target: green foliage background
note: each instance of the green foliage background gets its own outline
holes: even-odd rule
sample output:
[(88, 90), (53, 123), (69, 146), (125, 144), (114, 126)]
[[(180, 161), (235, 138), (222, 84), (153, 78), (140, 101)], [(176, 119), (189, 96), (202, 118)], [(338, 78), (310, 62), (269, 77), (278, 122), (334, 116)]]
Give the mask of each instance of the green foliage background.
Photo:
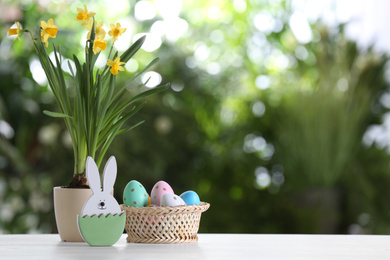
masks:
[[(154, 52), (141, 51), (136, 57), (140, 69), (155, 57), (160, 57), (160, 63), (152, 69), (161, 74), (163, 83), (172, 82), (172, 89), (148, 99), (147, 105), (138, 113), (133, 122), (145, 119), (145, 124), (115, 140), (107, 154), (116, 156), (118, 164), (118, 176), (115, 187), (115, 197), (121, 203), (122, 191), (129, 180), (136, 179), (150, 190), (157, 181), (166, 180), (178, 194), (190, 189), (197, 191), (202, 200), (210, 203), (211, 207), (202, 217), (200, 232), (291, 233), (359, 233), (390, 234), (390, 217), (387, 200), (390, 182), (389, 155), (384, 148), (363, 145), (362, 138), (369, 125), (380, 123), (387, 110), (378, 100), (388, 87), (384, 75), (388, 58), (369, 51), (361, 52), (344, 35), (344, 25), (328, 28), (320, 22), (311, 25), (313, 41), (301, 45), (295, 38), (288, 24), (292, 11), (290, 1), (246, 1), (246, 8), (238, 11), (234, 7), (234, 1), (182, 1), (180, 17), (189, 23), (186, 33), (176, 41), (171, 42), (163, 37), (163, 44)], [(34, 81), (28, 62), (34, 57), (33, 45), (28, 37), (22, 36), (22, 40), (13, 42), (5, 36), (13, 21), (4, 16), (1, 21), (0, 48), (0, 126), (6, 122), (13, 130), (13, 136), (0, 135), (0, 233), (56, 232), (52, 202), (52, 187), (66, 185), (73, 175), (73, 158), (63, 122), (43, 115), (41, 111), (45, 109), (56, 111), (56, 106), (47, 86), (41, 86)], [(83, 49), (80, 44), (84, 29), (74, 21), (76, 7), (82, 6), (82, 2), (54, 1), (44, 5), (37, 1), (6, 1), (1, 2), (2, 9), (9, 13), (14, 13), (24, 27), (34, 31), (41, 20), (53, 17), (60, 31), (54, 42), (61, 43), (62, 55), (68, 58), (73, 54), (82, 55)], [(155, 21), (163, 19), (158, 12), (154, 19), (141, 22), (134, 20), (135, 0), (130, 0), (127, 7), (114, 16), (105, 12), (106, 2), (83, 1), (106, 25), (119, 19), (129, 19), (134, 27), (127, 33), (148, 32)], [(279, 28), (266, 32), (259, 31), (254, 24), (254, 17), (260, 13), (272, 15)], [(209, 19), (207, 11), (212, 5), (220, 9), (219, 19)], [(259, 89), (255, 83), (259, 75), (269, 84), (269, 88)], [(196, 52), (202, 48), (209, 54), (204, 58), (196, 60)], [(122, 72), (118, 79), (124, 85), (131, 72)]]

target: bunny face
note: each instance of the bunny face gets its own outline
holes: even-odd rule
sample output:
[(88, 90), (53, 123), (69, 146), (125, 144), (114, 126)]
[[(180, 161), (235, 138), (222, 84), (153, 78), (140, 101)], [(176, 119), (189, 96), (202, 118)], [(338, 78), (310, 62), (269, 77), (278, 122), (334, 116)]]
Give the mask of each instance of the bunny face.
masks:
[(103, 190), (101, 187), (100, 177), (97, 166), (93, 159), (90, 157), (87, 158), (86, 167), (86, 174), (89, 184), (89, 185), (93, 192), (91, 196), (86, 202), (81, 212), (82, 216), (88, 215), (90, 216), (95, 215), (99, 215), (104, 214), (105, 216), (111, 213), (112, 215), (121, 213), (120, 207), (118, 203), (115, 199), (110, 193), (113, 188), (115, 181), (117, 173), (117, 167), (115, 157), (111, 156), (107, 162), (104, 169), (103, 178)]
[(102, 192), (97, 194), (95, 193), (87, 200), (85, 204), (81, 213), (82, 216), (89, 215), (89, 216), (102, 214), (106, 215), (110, 213), (113, 215), (121, 212), (120, 206), (113, 196), (108, 192), (108, 195)]

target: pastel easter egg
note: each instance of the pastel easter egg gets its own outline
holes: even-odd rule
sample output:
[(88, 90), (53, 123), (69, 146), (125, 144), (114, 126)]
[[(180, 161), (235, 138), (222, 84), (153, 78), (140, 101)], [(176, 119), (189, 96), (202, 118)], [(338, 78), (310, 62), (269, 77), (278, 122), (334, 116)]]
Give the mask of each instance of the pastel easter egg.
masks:
[(185, 204), (184, 200), (177, 195), (175, 194), (165, 193), (161, 198), (160, 202), (160, 206), (166, 207), (169, 206), (178, 206), (185, 205)]
[(181, 194), (180, 196), (184, 201), (187, 205), (198, 205), (200, 204), (200, 200), (199, 195), (195, 192), (190, 190)]
[(164, 181), (160, 181), (156, 183), (152, 189), (151, 194), (151, 204), (153, 204), (159, 206), (160, 206), (160, 200), (163, 195), (168, 193), (169, 194), (174, 194), (174, 192), (170, 186), (169, 184)]
[(123, 197), (123, 201), (124, 205), (128, 206), (137, 207), (143, 207), (148, 205), (148, 195), (146, 190), (143, 186), (142, 184), (135, 180), (131, 180), (126, 186), (124, 190)]

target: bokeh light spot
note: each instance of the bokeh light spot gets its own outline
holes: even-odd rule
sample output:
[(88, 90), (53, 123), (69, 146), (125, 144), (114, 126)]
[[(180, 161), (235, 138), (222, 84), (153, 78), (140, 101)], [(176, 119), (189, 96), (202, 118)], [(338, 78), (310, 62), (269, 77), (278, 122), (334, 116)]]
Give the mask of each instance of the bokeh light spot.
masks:
[(264, 115), (266, 108), (263, 102), (259, 101), (257, 101), (253, 104), (252, 108), (252, 110), (253, 114), (257, 117), (260, 117)]
[(221, 16), (221, 11), (219, 7), (214, 6), (210, 6), (207, 10), (207, 17), (211, 20), (216, 20), (220, 18)]
[(138, 70), (139, 66), (138, 62), (134, 59), (133, 58), (129, 60), (125, 65), (126, 70), (133, 73), (134, 72), (136, 72)]
[(312, 39), (313, 35), (309, 24), (306, 18), (303, 13), (297, 11), (290, 17), (289, 24), (292, 31), (295, 37), (298, 41), (299, 42), (303, 44), (309, 43)]
[(261, 189), (267, 188), (271, 183), (271, 177), (268, 171), (265, 167), (257, 167), (255, 171), (256, 182), (257, 186)]
[(301, 60), (305, 60), (308, 56), (308, 52), (306, 48), (304, 46), (300, 45), (296, 47), (295, 51), (295, 55), (297, 59)]
[(142, 82), (143, 84), (147, 83), (146, 84), (145, 86), (148, 88), (153, 88), (160, 84), (162, 80), (162, 78), (160, 74), (156, 72), (152, 71), (150, 71), (143, 74), (142, 78)]
[(30, 70), (32, 74), (33, 79), (40, 85), (43, 86), (47, 85), (47, 80), (46, 75), (38, 59), (36, 58), (32, 58), (29, 64)]
[(247, 4), (245, 0), (234, 0), (233, 5), (234, 8), (236, 12), (240, 13), (244, 13), (245, 12), (247, 8)]
[(259, 13), (254, 17), (254, 21), (253, 21), (255, 26), (258, 30), (267, 34), (268, 34), (273, 31), (275, 25), (275, 21), (271, 14), (267, 13)]
[(141, 34), (136, 34), (133, 39), (133, 43), (134, 42), (143, 36), (146, 35), (146, 38), (144, 43), (141, 48), (146, 51), (148, 52), (152, 52), (156, 50), (160, 47), (162, 43), (161, 39), (157, 35), (150, 33), (139, 33)]
[(270, 84), (271, 82), (269, 77), (265, 75), (260, 75), (258, 76), (257, 76), (255, 80), (255, 84), (258, 89), (262, 89), (262, 90), (266, 89), (270, 87)]
[(151, 20), (152, 19), (155, 17), (157, 12), (155, 6), (151, 2), (144, 0), (143, 0), (136, 3), (134, 9), (135, 18), (139, 21)]

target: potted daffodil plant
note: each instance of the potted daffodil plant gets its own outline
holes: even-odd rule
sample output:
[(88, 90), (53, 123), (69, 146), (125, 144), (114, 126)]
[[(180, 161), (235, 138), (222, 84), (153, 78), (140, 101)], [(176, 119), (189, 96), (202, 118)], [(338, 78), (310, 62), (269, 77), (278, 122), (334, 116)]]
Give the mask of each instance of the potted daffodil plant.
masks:
[[(141, 47), (145, 40), (145, 36), (134, 42), (121, 56), (117, 51), (113, 51), (115, 42), (119, 40), (122, 34), (126, 32), (126, 28), (122, 28), (120, 23), (111, 24), (108, 33), (103, 29), (103, 22), (96, 22), (94, 12), (89, 12), (85, 4), (83, 8), (77, 8), (77, 15), (74, 19), (89, 31), (86, 41), (84, 61), (73, 55), (74, 69), (68, 61), (70, 76), (62, 70), (63, 60), (58, 47), (52, 45), (54, 57), (50, 58), (46, 49), (49, 48), (49, 40), (56, 37), (59, 30), (52, 19), (40, 22), (39, 37), (35, 38), (30, 30), (22, 29), (18, 21), (8, 32), (9, 36), (16, 35), (16, 40), (23, 33), (29, 34), (35, 47), (38, 57), (58, 106), (58, 111), (43, 111), (46, 115), (64, 120), (72, 142), (74, 155), (74, 174), (68, 186), (54, 188), (54, 203), (57, 226), (62, 241), (83, 241), (78, 231), (76, 217), (80, 212), (85, 201), (91, 194), (85, 174), (86, 157), (90, 156), (96, 161), (99, 168), (110, 145), (115, 137), (134, 128), (143, 122), (139, 122), (129, 127), (124, 127), (124, 123), (140, 110), (143, 105), (136, 102), (169, 88), (169, 84), (144, 91), (142, 88), (147, 82), (139, 84), (134, 94), (129, 97), (126, 86), (116, 87), (116, 77), (124, 70), (123, 65), (131, 59)], [(95, 64), (102, 51), (109, 51), (108, 59), (104, 68), (100, 70), (95, 68)], [(133, 76), (133, 80), (137, 78), (159, 60), (155, 58), (146, 67)], [(107, 33), (111, 40), (111, 48), (107, 48)]]

